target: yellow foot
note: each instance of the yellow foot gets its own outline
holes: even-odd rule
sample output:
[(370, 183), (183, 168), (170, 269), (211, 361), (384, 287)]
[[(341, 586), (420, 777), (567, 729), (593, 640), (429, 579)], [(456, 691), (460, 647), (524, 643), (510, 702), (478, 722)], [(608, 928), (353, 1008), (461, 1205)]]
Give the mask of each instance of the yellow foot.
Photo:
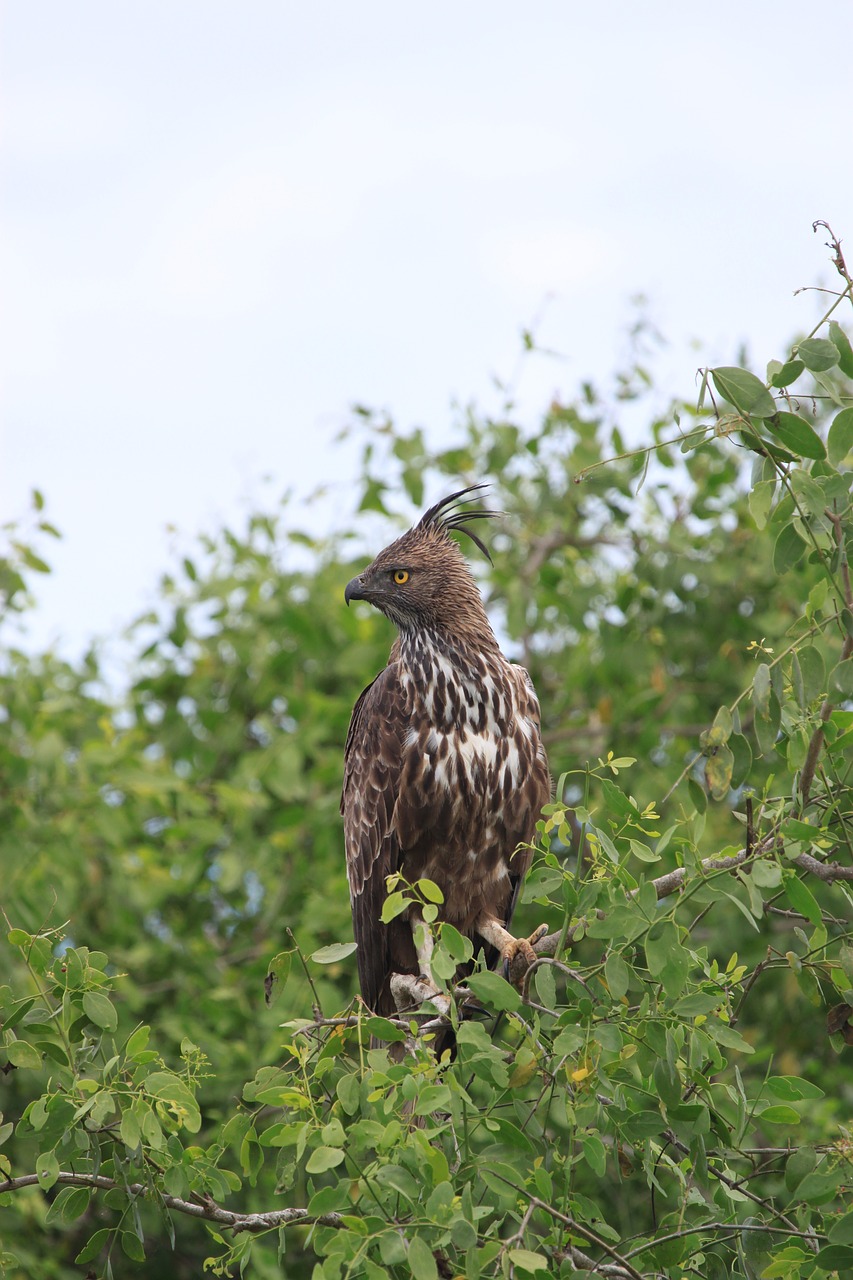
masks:
[(537, 958), (534, 948), (536, 944), (547, 932), (548, 926), (542, 923), (527, 939), (512, 939), (508, 946), (503, 950), (503, 967), (504, 975), (515, 987), (522, 987), (527, 972)]

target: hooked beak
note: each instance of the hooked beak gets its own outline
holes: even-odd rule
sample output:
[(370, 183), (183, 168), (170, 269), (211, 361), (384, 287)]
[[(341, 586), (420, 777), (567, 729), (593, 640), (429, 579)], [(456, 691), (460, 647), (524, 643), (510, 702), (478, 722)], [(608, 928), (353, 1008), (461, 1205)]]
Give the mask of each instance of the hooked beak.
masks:
[(347, 584), (344, 595), (346, 604), (349, 605), (351, 600), (363, 600), (367, 598), (364, 593), (362, 579), (358, 575)]

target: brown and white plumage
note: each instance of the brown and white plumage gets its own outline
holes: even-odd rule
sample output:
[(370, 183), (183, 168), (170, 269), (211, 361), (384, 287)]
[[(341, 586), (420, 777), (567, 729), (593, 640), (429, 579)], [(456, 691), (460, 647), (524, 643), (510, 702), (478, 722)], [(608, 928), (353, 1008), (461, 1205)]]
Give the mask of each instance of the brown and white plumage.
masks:
[(387, 665), (356, 701), (346, 743), (342, 814), (362, 998), (371, 1009), (387, 1015), (396, 1009), (389, 982), (393, 973), (418, 974), (420, 967), (410, 920), (400, 917), (386, 925), (379, 922), (389, 873), (400, 871), (410, 883), (424, 876), (438, 884), (445, 896), (440, 917), (474, 940), (475, 949), (496, 947), (508, 962), (519, 944), (506, 931), (532, 854), (518, 845), (532, 841), (537, 819), (551, 792), (548, 765), (540, 737), (539, 706), (528, 673), (504, 658), (490, 625), (476, 584), (450, 530), (463, 530), (485, 551), (481, 540), (463, 525), (465, 520), (494, 514), (460, 507), (481, 485), (443, 498), (346, 586), (346, 600), (365, 599), (386, 614), (399, 628)]

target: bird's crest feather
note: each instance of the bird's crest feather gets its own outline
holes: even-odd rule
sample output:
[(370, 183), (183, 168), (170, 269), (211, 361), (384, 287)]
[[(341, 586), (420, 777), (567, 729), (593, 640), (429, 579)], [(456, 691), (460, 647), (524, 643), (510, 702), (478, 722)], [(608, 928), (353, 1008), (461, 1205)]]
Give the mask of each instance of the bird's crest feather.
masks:
[(466, 509), (466, 505), (475, 499), (469, 495), (479, 495), (480, 491), (488, 489), (489, 485), (485, 483), (477, 483), (446, 496), (427, 510), (415, 527), (416, 531), (439, 530), (447, 534), (452, 529), (464, 534), (472, 541), (491, 563), (493, 563), (490, 553), (483, 540), (466, 525), (469, 520), (482, 518), (491, 519), (500, 517), (503, 513), (485, 508), (470, 510)]

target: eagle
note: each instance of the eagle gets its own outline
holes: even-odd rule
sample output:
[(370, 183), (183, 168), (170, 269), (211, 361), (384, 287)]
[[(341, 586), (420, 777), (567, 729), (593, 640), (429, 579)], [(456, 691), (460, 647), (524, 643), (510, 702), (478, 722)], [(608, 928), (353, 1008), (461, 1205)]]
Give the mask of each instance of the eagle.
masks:
[(508, 930), (531, 857), (536, 822), (551, 793), (549, 768), (541, 737), (539, 703), (528, 671), (504, 657), (488, 619), (479, 590), (452, 532), (465, 533), (490, 560), (486, 545), (465, 523), (500, 513), (469, 505), (485, 484), (457, 490), (430, 507), (414, 526), (389, 545), (345, 589), (345, 601), (366, 600), (393, 621), (398, 632), (385, 667), (356, 700), (347, 736), (341, 809), (359, 977), (363, 1001), (372, 1012), (387, 1017), (398, 1012), (391, 981), (395, 973), (419, 976), (436, 992), (429, 966), (432, 942), (415, 905), (386, 925), (380, 920), (388, 876), (398, 872), (411, 884), (425, 876), (444, 894), (438, 916), (473, 941), (475, 957), (482, 947), (488, 964), (503, 962), (504, 972), (517, 983), (535, 958), (533, 946), (545, 930), (544, 925), (528, 939), (516, 939)]

